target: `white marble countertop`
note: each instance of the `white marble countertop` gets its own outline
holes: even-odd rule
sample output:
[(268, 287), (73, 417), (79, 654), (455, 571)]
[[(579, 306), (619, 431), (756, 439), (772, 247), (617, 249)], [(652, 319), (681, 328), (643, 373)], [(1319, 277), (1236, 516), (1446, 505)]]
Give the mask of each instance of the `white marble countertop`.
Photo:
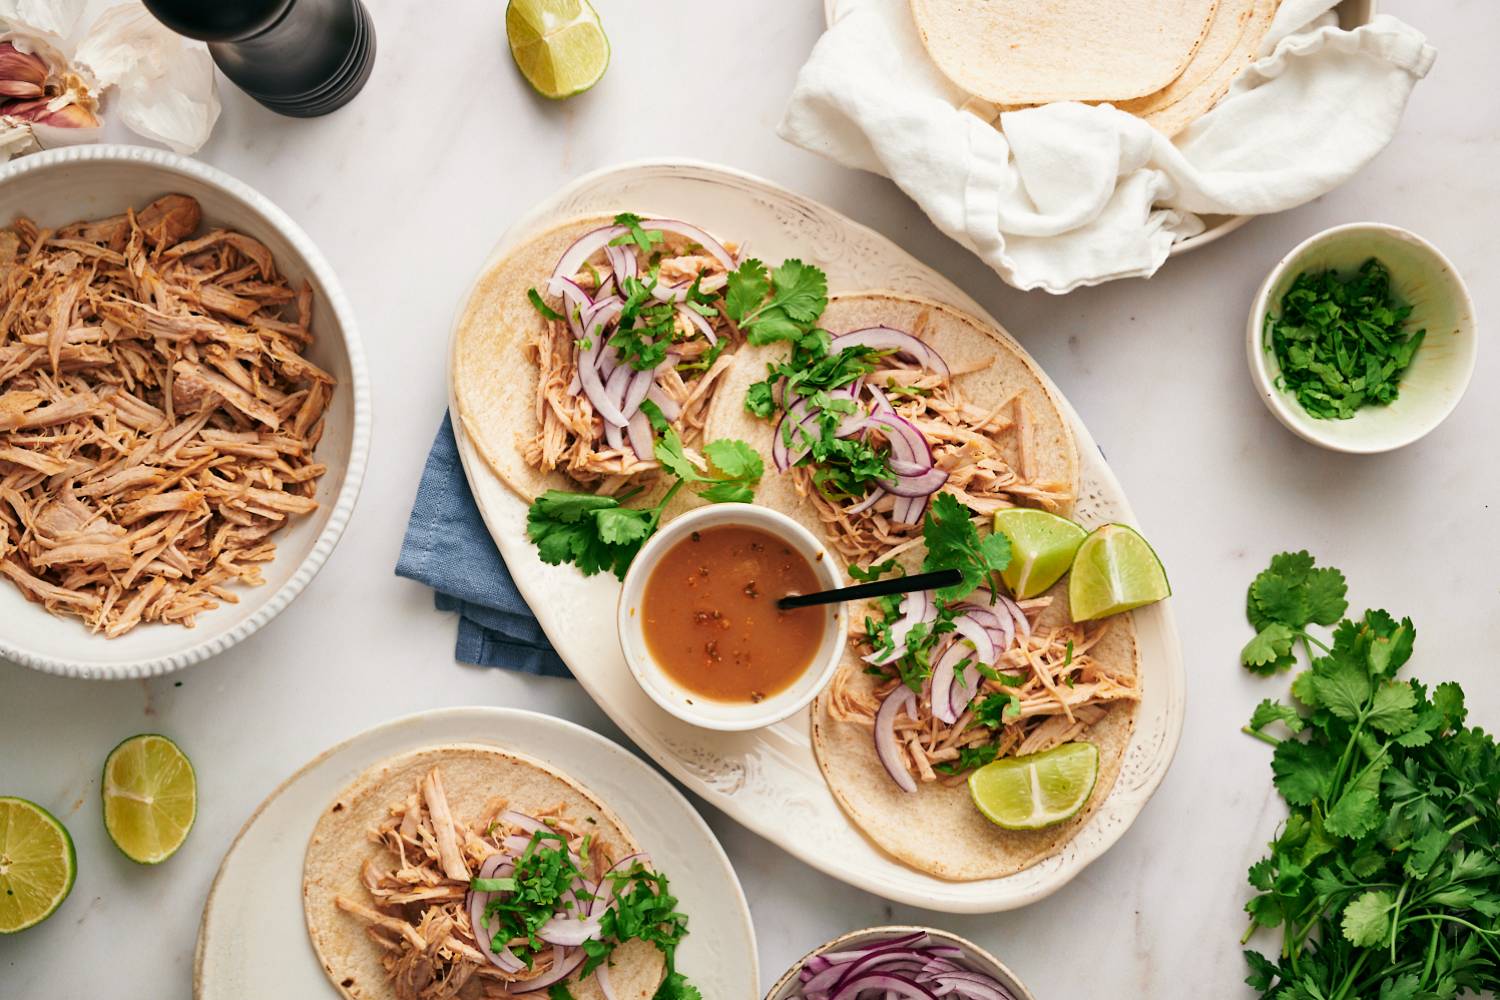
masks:
[[(361, 319), (375, 394), (375, 443), (361, 504), (337, 552), (307, 592), (270, 627), (216, 660), (152, 682), (72, 682), (0, 662), (0, 792), (33, 798), (59, 814), (77, 839), (80, 871), (73, 895), (46, 925), (0, 942), (0, 997), (188, 997), (199, 909), (222, 854), (255, 805), (287, 775), (321, 750), (380, 721), (421, 708), (467, 704), (520, 706), (552, 713), (618, 735), (577, 685), (454, 664), (454, 619), (433, 611), (431, 593), (391, 574), (421, 466), (445, 403), (444, 346), (454, 305), (503, 228), (562, 180), (617, 161), (674, 155), (717, 161), (764, 175), (870, 224), (954, 279), (1003, 321), (1070, 396), (1108, 455), (1172, 576), (1190, 683), (1187, 727), (1174, 769), (1139, 821), (1115, 849), (1053, 898), (1017, 913), (961, 919), (892, 905), (815, 872), (707, 806), (703, 809), (737, 867), (756, 917), (765, 986), (806, 949), (848, 929), (896, 920), (943, 925), (990, 946), (1045, 1000), (1099, 995), (1248, 997), (1240, 953), (1246, 873), (1280, 818), (1264, 746), (1237, 733), (1256, 701), (1285, 689), (1239, 671), (1244, 588), (1273, 551), (1304, 547), (1348, 572), (1354, 606), (1384, 605), (1412, 616), (1421, 630), (1413, 671), (1427, 680), (1462, 680), (1479, 723), (1500, 728), (1500, 692), (1475, 641), (1500, 625), (1500, 468), (1495, 459), (1500, 353), (1485, 345), (1472, 390), (1450, 421), (1420, 444), (1381, 458), (1337, 457), (1296, 440), (1259, 403), (1245, 370), (1242, 329), (1251, 294), (1280, 254), (1309, 233), (1335, 223), (1371, 218), (1407, 226), (1436, 242), (1465, 272), (1483, 318), (1500, 314), (1500, 252), (1491, 229), (1500, 165), (1500, 105), (1491, 98), (1500, 8), (1486, 0), (1384, 0), (1382, 9), (1420, 25), (1441, 52), (1391, 148), (1343, 189), (1168, 264), (1158, 276), (1055, 297), (1014, 291), (942, 234), (887, 180), (846, 170), (782, 143), (773, 131), (798, 66), (822, 29), (821, 4), (601, 0), (614, 64), (594, 92), (558, 105), (532, 98), (505, 52), (501, 0), (368, 0), (379, 31), (380, 57), (368, 88), (352, 106), (318, 121), (279, 119), (226, 86), (219, 130), (200, 156), (262, 190), (303, 225), (338, 270)], [(199, 822), (181, 853), (159, 870), (133, 866), (110, 846), (99, 819), (99, 765), (118, 739), (146, 730), (168, 733), (191, 753), (201, 782)], [(642, 102), (641, 82), (662, 71), (700, 82), (665, 100)]]

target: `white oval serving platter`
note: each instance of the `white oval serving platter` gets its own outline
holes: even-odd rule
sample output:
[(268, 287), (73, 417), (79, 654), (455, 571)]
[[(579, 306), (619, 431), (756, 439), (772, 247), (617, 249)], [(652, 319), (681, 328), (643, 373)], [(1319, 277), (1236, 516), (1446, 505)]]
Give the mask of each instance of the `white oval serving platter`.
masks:
[(373, 763), (404, 752), (445, 743), (484, 743), (538, 757), (580, 781), (617, 813), (665, 873), (690, 920), (690, 931), (677, 955), (679, 969), (710, 998), (754, 1000), (760, 996), (756, 942), (748, 906), (739, 881), (714, 834), (683, 795), (647, 763), (611, 741), (571, 722), (518, 709), (470, 707), (426, 711), (384, 723), (327, 750), (283, 783), (254, 812), (231, 845), (211, 886), (199, 930), (194, 971), (194, 1000), (337, 997), (309, 942), (301, 899), (303, 862), (308, 839), (320, 814), (344, 787)]
[[(619, 643), (614, 616), (620, 583), (608, 573), (584, 579), (573, 566), (553, 567), (542, 563), (524, 534), (527, 505), (495, 476), (454, 420), (460, 455), (483, 517), (520, 590), (549, 638), (589, 694), (631, 739), (692, 791), (817, 869), (890, 900), (956, 913), (997, 912), (1040, 900), (1068, 882), (1121, 837), (1164, 777), (1178, 743), (1185, 712), (1185, 672), (1170, 603), (1159, 604), (1136, 613), (1144, 694), (1120, 778), (1105, 802), (1061, 852), (1022, 873), (987, 881), (949, 882), (907, 868), (874, 847), (846, 817), (827, 788), (811, 749), (809, 716), (804, 713), (765, 729), (742, 733), (714, 733), (678, 720), (655, 704), (632, 678)], [(627, 164), (583, 176), (540, 204), (505, 234), (486, 267), (523, 240), (567, 219), (626, 211), (689, 220), (771, 262), (797, 256), (827, 272), (830, 293), (882, 289), (924, 296), (997, 323), (955, 285), (875, 232), (828, 208), (752, 175), (692, 160)], [(1086, 527), (1110, 521), (1136, 522), (1120, 486), (1070, 404), (1062, 402), (1079, 442), (1082, 488), (1075, 515)]]

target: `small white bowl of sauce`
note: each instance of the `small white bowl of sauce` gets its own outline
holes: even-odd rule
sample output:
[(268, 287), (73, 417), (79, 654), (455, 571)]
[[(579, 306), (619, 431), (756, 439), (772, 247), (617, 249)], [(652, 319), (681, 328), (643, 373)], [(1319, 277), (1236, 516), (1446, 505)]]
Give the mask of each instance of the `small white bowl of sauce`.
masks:
[(653, 701), (678, 718), (703, 728), (741, 732), (773, 724), (805, 708), (831, 680), (845, 649), (849, 614), (842, 603), (781, 612), (776, 606), (781, 597), (841, 587), (845, 581), (832, 553), (804, 527), (774, 510), (750, 504), (725, 503), (696, 508), (667, 523), (642, 547), (626, 575), (617, 613), (620, 642), (633, 675)]

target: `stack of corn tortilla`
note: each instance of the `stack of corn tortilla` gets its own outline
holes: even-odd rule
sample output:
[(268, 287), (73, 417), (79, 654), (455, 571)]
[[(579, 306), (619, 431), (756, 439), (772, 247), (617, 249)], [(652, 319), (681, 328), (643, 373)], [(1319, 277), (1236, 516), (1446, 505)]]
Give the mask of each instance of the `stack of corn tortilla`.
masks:
[(1237, 73), (1254, 60), (1280, 0), (1029, 0), (909, 0), (925, 48), (943, 74), (974, 97), (1004, 110), (1070, 100), (1110, 104), (1140, 117), (1168, 136), (1175, 135), (1219, 102)]

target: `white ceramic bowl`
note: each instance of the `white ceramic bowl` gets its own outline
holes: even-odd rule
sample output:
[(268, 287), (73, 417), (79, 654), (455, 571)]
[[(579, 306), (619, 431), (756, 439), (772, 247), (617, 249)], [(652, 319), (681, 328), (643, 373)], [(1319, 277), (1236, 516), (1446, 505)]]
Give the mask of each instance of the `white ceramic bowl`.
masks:
[(795, 995), (799, 973), (809, 959), (827, 952), (853, 950), (873, 946), (888, 940), (918, 932), (925, 932), (935, 944), (950, 945), (963, 949), (964, 958), (958, 961), (974, 971), (994, 977), (1016, 1000), (1035, 1000), (1032, 994), (1003, 963), (979, 946), (955, 934), (939, 929), (915, 926), (882, 926), (848, 933), (832, 940), (810, 952), (789, 969), (767, 994), (766, 1000), (788, 1000)]
[(823, 640), (814, 658), (799, 679), (780, 692), (757, 703), (729, 703), (706, 698), (681, 688), (656, 662), (645, 643), (640, 610), (646, 582), (664, 554), (694, 531), (721, 525), (743, 525), (761, 529), (787, 541), (812, 565), (822, 590), (844, 586), (843, 576), (832, 553), (804, 527), (777, 511), (752, 504), (726, 503), (698, 507), (668, 522), (641, 549), (627, 573), (616, 610), (621, 645), (630, 670), (647, 694), (666, 711), (690, 724), (721, 731), (742, 731), (760, 728), (782, 720), (805, 708), (831, 680), (845, 648), (849, 618), (845, 604), (824, 605), (825, 623)]
[(367, 372), (353, 313), (331, 267), (300, 228), (268, 199), (234, 178), (201, 163), (160, 150), (120, 145), (73, 146), (25, 157), (0, 169), (0, 228), (23, 214), (44, 225), (105, 217), (173, 192), (191, 195), (201, 202), (206, 225), (232, 228), (259, 239), (272, 251), (278, 269), (296, 285), (306, 278), (313, 287), (315, 342), (307, 356), (339, 380), (316, 456), (329, 469), (317, 486), (318, 511), (293, 521), (275, 536), (276, 558), (263, 567), (266, 584), (255, 588), (236, 587), (240, 600), (199, 616), (195, 628), (146, 624), (115, 640), (91, 634), (76, 619), (55, 617), (25, 599), (9, 581), (0, 581), (0, 656), (51, 673), (95, 679), (138, 678), (176, 670), (221, 652), (267, 624), (302, 591), (327, 559), (352, 514), (364, 473), (370, 437), (371, 409)]
[[(1434, 246), (1405, 229), (1377, 223), (1352, 223), (1322, 231), (1297, 246), (1276, 265), (1255, 296), (1247, 322), (1247, 355), (1251, 373), (1265, 405), (1284, 425), (1309, 442), (1337, 451), (1359, 454), (1385, 452), (1413, 443), (1437, 427), (1455, 409), (1474, 372), (1478, 344), (1473, 302), (1456, 267)], [(1426, 329), (1426, 337), (1400, 381), (1398, 398), (1388, 406), (1367, 405), (1346, 421), (1310, 417), (1293, 395), (1276, 388), (1279, 365), (1264, 341), (1263, 323), (1267, 314), (1279, 315), (1284, 294), (1301, 272), (1331, 269), (1350, 274), (1372, 256), (1388, 267), (1396, 299), (1414, 306), (1406, 329)]]

